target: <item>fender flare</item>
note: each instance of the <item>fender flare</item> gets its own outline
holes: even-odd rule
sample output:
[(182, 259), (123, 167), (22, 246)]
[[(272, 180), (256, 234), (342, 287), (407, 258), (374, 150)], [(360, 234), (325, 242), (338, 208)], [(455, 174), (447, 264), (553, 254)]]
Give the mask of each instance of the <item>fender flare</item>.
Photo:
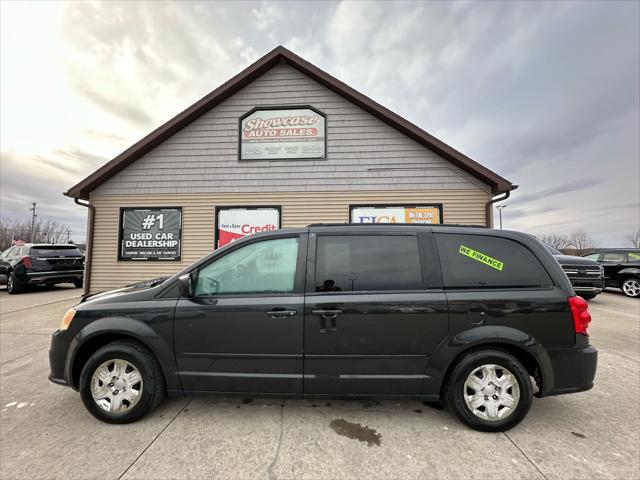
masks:
[(432, 383), (430, 390), (441, 391), (446, 375), (453, 366), (453, 362), (461, 355), (472, 349), (486, 345), (498, 346), (502, 345), (514, 347), (527, 353), (534, 359), (537, 364), (541, 378), (540, 395), (553, 388), (554, 382), (553, 368), (548, 354), (545, 349), (535, 338), (520, 330), (505, 326), (479, 326), (458, 333), (442, 341), (428, 361), (426, 373)]
[(155, 356), (159, 363), (165, 378), (167, 390), (183, 390), (177, 378), (177, 369), (174, 357), (172, 353), (173, 349), (158, 333), (145, 323), (127, 317), (111, 316), (93, 321), (82, 328), (71, 341), (66, 358), (65, 370), (70, 384), (74, 385), (73, 372), (73, 367), (78, 351), (88, 342), (97, 337), (108, 335), (119, 335), (130, 338), (139, 342), (150, 350)]
[(625, 276), (630, 275), (628, 276), (633, 276), (640, 277), (640, 268), (636, 267), (627, 267), (618, 271), (617, 274), (618, 277)]

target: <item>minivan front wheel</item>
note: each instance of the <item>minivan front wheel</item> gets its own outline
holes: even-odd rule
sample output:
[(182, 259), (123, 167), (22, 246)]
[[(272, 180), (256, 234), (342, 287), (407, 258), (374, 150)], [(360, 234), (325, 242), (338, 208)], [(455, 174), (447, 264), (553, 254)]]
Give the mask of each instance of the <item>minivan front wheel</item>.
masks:
[(108, 423), (129, 423), (137, 420), (156, 407), (164, 399), (165, 389), (164, 379), (160, 366), (152, 353), (142, 345), (134, 341), (124, 340), (107, 344), (92, 355), (82, 370), (80, 378), (80, 392), (83, 403), (89, 412), (97, 418)]
[(455, 367), (450, 377), (448, 389), (448, 399), (451, 407), (461, 421), (474, 429), (484, 431), (502, 431), (507, 430), (518, 424), (527, 414), (532, 403), (533, 391), (528, 373), (521, 363), (512, 355), (500, 350), (479, 350), (464, 356)]

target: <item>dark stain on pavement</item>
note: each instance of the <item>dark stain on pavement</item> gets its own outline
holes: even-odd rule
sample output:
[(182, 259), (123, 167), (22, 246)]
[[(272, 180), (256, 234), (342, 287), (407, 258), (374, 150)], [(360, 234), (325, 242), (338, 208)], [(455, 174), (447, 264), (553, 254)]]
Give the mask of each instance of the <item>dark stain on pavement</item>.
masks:
[(361, 403), (363, 408), (366, 409), (367, 409), (372, 407), (381, 405), (382, 404), (378, 401), (374, 400), (363, 400)]
[(571, 432), (571, 434), (579, 438), (585, 438), (587, 437), (583, 434), (576, 432)]
[(439, 402), (427, 401), (423, 401), (422, 404), (431, 408), (439, 410), (443, 410), (444, 409), (444, 405), (443, 404)]
[(242, 401), (243, 404), (249, 404), (253, 402), (255, 400), (252, 398), (244, 398)]
[(349, 422), (343, 419), (335, 419), (330, 422), (329, 426), (339, 435), (362, 442), (366, 442), (369, 447), (376, 445), (380, 447), (382, 435), (376, 432), (376, 430), (356, 423)]
[(416, 413), (421, 414), (424, 412), (420, 409), (419, 409), (412, 410)]

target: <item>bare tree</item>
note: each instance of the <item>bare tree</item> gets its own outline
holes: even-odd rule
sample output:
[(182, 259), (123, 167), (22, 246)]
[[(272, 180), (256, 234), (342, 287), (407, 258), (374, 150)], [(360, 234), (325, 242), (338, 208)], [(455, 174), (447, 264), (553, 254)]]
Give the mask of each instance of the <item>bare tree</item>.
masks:
[[(10, 246), (14, 240), (28, 241), (31, 235), (31, 219), (18, 220), (11, 218), (0, 218), (0, 251), (2, 251)], [(67, 239), (68, 226), (54, 221), (37, 218), (34, 222), (33, 227), (33, 243), (65, 243)]]
[(640, 248), (640, 227), (633, 232), (625, 236), (625, 239), (630, 246), (634, 248)]
[(567, 234), (551, 233), (553, 234), (539, 234), (535, 237), (540, 241), (556, 249), (560, 250), (566, 248), (570, 246), (570, 240)]
[(570, 235), (570, 239), (569, 246), (575, 249), (577, 255), (582, 255), (593, 249), (595, 246), (593, 239), (583, 230), (579, 230), (574, 232)]

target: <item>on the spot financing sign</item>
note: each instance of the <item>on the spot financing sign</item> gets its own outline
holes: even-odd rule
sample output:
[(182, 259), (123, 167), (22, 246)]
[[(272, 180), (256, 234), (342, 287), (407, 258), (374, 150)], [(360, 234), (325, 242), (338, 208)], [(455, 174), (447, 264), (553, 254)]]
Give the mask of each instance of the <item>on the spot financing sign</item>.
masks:
[(396, 223), (419, 224), (441, 224), (440, 207), (436, 206), (417, 206), (407, 207), (399, 206), (377, 207), (358, 206), (350, 208), (350, 223)]
[(119, 260), (180, 260), (181, 252), (181, 208), (121, 208)]
[(242, 237), (255, 233), (266, 231), (276, 230), (280, 228), (280, 209), (276, 207), (218, 207), (217, 214), (216, 239), (217, 243), (216, 248), (219, 248)]
[(258, 109), (241, 119), (240, 138), (240, 159), (245, 160), (284, 159), (312, 159), (325, 157), (325, 118), (321, 113), (309, 108), (298, 108), (294, 109)]

